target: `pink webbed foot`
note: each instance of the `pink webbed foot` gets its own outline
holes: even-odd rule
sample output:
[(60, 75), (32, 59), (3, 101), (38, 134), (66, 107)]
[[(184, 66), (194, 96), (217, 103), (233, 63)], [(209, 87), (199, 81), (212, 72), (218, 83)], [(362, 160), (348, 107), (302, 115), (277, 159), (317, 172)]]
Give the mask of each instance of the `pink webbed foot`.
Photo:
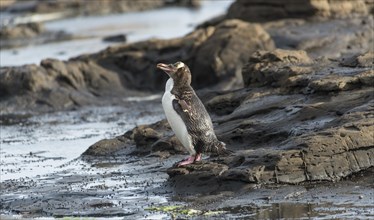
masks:
[(199, 153), (200, 154), (196, 154), (195, 159), (195, 161), (201, 161), (202, 157), (203, 156)]
[(197, 155), (193, 155), (178, 163), (178, 167), (194, 163), (196, 161), (200, 161), (201, 159), (201, 154), (195, 154)]

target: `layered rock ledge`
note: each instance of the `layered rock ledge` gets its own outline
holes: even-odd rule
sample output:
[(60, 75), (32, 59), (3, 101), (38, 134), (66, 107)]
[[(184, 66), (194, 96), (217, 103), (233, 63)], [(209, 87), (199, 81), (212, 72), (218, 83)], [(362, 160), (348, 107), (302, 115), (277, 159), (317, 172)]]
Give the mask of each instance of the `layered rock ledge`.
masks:
[[(216, 132), (220, 140), (226, 142), (228, 148), (234, 151), (234, 155), (223, 157), (212, 157), (202, 162), (184, 167), (172, 167), (167, 171), (170, 177), (180, 179), (186, 178), (204, 181), (237, 181), (251, 183), (298, 183), (310, 181), (335, 181), (359, 171), (364, 170), (374, 165), (374, 129), (373, 100), (374, 90), (372, 86), (374, 81), (373, 61), (373, 52), (355, 56), (339, 61), (310, 58), (305, 51), (291, 51), (278, 49), (273, 51), (258, 51), (253, 53), (243, 70), (245, 88), (234, 91), (222, 93), (207, 100), (205, 104), (213, 116)], [(149, 155), (167, 158), (172, 154), (183, 152), (183, 148), (173, 135), (165, 120), (154, 124), (138, 126), (121, 137), (95, 144), (84, 153), (84, 157), (115, 155), (120, 156), (122, 151), (126, 154)], [(110, 152), (105, 146), (109, 143), (113, 143)]]

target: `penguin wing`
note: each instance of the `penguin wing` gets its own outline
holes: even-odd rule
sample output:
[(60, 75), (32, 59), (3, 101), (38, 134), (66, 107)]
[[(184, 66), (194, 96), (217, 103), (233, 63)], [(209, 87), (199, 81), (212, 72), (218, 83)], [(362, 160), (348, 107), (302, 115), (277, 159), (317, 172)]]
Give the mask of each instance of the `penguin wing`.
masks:
[(179, 114), (184, 122), (187, 119), (192, 117), (192, 115), (191, 106), (187, 104), (188, 103), (184, 100), (180, 100), (174, 99), (172, 102), (173, 107), (176, 112)]
[(214, 134), (213, 127), (210, 117), (201, 101), (195, 94), (191, 93), (187, 93), (180, 96), (173, 100), (172, 104), (174, 109), (186, 124), (189, 131), (190, 132), (201, 135), (208, 136), (212, 133)]

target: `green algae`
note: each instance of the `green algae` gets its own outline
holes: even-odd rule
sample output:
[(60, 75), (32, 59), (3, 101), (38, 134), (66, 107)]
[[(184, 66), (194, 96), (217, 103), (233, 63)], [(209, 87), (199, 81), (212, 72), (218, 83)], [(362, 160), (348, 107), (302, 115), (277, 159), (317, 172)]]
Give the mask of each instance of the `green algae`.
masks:
[(146, 208), (146, 210), (151, 211), (155, 211), (167, 213), (172, 215), (173, 216), (181, 215), (188, 216), (211, 216), (216, 215), (223, 214), (226, 212), (224, 211), (218, 211), (210, 210), (204, 211), (190, 208), (186, 208), (182, 206), (161, 206), (157, 207), (152, 207)]

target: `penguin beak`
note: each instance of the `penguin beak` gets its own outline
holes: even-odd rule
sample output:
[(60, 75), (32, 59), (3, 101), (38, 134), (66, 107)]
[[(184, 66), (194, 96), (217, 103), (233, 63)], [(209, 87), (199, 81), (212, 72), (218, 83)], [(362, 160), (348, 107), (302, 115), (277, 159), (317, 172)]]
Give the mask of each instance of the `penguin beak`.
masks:
[(164, 71), (169, 75), (176, 72), (178, 70), (171, 64), (167, 65), (169, 64), (158, 63), (160, 64), (157, 64), (157, 68), (158, 68)]

